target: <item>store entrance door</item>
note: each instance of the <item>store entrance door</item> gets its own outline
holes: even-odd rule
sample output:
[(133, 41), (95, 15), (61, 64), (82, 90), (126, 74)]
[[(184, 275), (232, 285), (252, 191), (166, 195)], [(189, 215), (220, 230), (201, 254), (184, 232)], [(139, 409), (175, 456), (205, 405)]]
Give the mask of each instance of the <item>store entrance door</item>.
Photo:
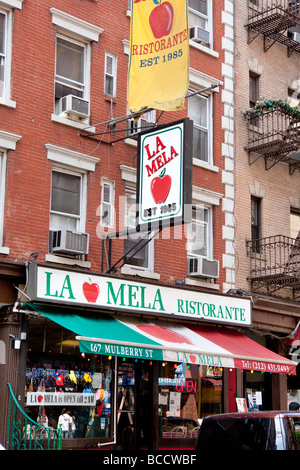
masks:
[(142, 361), (134, 362), (129, 359), (123, 360), (118, 360), (118, 371), (117, 378), (118, 382), (117, 401), (117, 447), (122, 450), (152, 449), (153, 421), (153, 396), (152, 392), (153, 382), (150, 362), (146, 361)]

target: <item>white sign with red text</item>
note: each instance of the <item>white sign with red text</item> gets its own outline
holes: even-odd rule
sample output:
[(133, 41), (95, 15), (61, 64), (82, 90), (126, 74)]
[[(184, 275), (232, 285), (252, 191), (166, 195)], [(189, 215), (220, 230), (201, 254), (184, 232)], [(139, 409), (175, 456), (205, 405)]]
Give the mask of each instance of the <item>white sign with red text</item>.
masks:
[(187, 191), (184, 186), (185, 174), (185, 159), (186, 155), (185, 148), (185, 128), (186, 122), (183, 120), (168, 126), (162, 126), (150, 132), (141, 135), (139, 145), (139, 181), (138, 204), (138, 225), (143, 226), (151, 224), (153, 227), (158, 223), (162, 223), (171, 219), (176, 219), (183, 223), (184, 213), (184, 205), (186, 200), (184, 191)]

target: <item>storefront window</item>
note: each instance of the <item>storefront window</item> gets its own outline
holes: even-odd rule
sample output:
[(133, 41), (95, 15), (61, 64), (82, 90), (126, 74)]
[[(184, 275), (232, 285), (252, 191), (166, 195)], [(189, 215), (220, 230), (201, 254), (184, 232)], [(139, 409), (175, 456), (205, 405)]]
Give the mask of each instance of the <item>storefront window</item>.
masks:
[(214, 367), (201, 366), (190, 364), (161, 363), (158, 382), (159, 388), (158, 409), (159, 419), (159, 436), (162, 438), (196, 438), (202, 418), (208, 415), (222, 412), (222, 403), (223, 375), (221, 369)]
[(29, 343), (27, 359), (25, 401), (25, 411), (34, 421), (47, 427), (57, 429), (61, 426), (63, 438), (73, 439), (92, 438), (109, 438), (112, 434), (112, 397), (113, 381), (112, 358), (105, 356), (86, 356), (79, 352), (78, 344), (72, 333), (49, 321), (44, 319), (29, 321)]
[(151, 448), (157, 437), (169, 445), (166, 439), (170, 439), (175, 443), (174, 438), (196, 439), (202, 418), (209, 415), (223, 412), (223, 370), (216, 367), (201, 366), (194, 364), (153, 362), (123, 357), (114, 357), (80, 353), (74, 333), (45, 318), (38, 317), (29, 319), (25, 401), (25, 411), (35, 422), (54, 429), (62, 428), (63, 439), (70, 439), (65, 445), (75, 448), (90, 445), (98, 445), (98, 441), (82, 442), (88, 439), (101, 439), (101, 445), (113, 441), (118, 449)]
[(244, 385), (245, 395), (247, 407), (249, 411), (268, 410), (272, 409), (272, 403), (271, 399), (272, 395), (271, 390), (272, 385), (271, 380), (271, 374), (264, 373), (255, 371), (243, 371), (244, 381)]

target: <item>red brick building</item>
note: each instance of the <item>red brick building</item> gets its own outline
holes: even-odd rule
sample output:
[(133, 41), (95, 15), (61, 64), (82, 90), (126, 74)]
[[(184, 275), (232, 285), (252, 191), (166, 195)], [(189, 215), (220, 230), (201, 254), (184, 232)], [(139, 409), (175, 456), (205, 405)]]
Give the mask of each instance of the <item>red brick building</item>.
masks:
[[(1, 326), (0, 389), (5, 406), (0, 415), (1, 441), (5, 446), (7, 440), (9, 383), (26, 414), (34, 421), (56, 429), (66, 396), (75, 401), (86, 391), (92, 392), (93, 399), (89, 406), (73, 406), (70, 410), (75, 417), (76, 428), (73, 435), (63, 435), (67, 447), (102, 444), (118, 448), (178, 446), (183, 435), (185, 446), (193, 446), (200, 419), (207, 414), (235, 410), (235, 380), (230, 367), (219, 362), (163, 361), (136, 360), (129, 354), (87, 354), (78, 348), (78, 336), (85, 337), (85, 329), (77, 323), (82, 316), (98, 323), (89, 330), (91, 336), (104, 334), (103, 314), (109, 322), (131, 321), (166, 322), (171, 327), (197, 327), (204, 322), (212, 327), (230, 326), (230, 331), (241, 325), (232, 318), (218, 318), (210, 312), (195, 320), (195, 311), (182, 308), (173, 318), (174, 311), (144, 311), (137, 302), (137, 293), (156, 288), (155, 300), (159, 302), (158, 292), (171, 287), (168, 298), (177, 295), (187, 296), (187, 303), (195, 296), (208, 295), (208, 300), (194, 301), (199, 305), (211, 305), (220, 298), (232, 306), (246, 300), (226, 295), (227, 291), (235, 286), (233, 239), (234, 234), (233, 91), (233, 2), (189, 1), (190, 93), (183, 110), (176, 112), (147, 111), (137, 122), (129, 113), (127, 103), (128, 64), (130, 49), (130, 3), (90, 0), (54, 1), (4, 0), (0, 2), (0, 285)], [(164, 229), (131, 258), (128, 252), (138, 241), (123, 234), (134, 225), (137, 178), (137, 138), (139, 130), (179, 120), (188, 117), (194, 122), (193, 177), (189, 183), (192, 194), (192, 223)], [(122, 301), (122, 292), (112, 284), (120, 281), (131, 287), (131, 309), (96, 307), (91, 308), (82, 302), (68, 303), (76, 297), (72, 282), (75, 275), (105, 280), (111, 287), (112, 298)], [(46, 406), (36, 399), (39, 392), (50, 401), (63, 390), (61, 405)], [(44, 272), (48, 301), (38, 301), (38, 285)], [(54, 282), (55, 275), (63, 273), (64, 279), (59, 291)], [(122, 340), (131, 348), (130, 337), (122, 329)], [(250, 300), (246, 298), (247, 314), (251, 315)], [(215, 358), (219, 354), (204, 350), (208, 357)], [(171, 434), (180, 425), (179, 434)]]

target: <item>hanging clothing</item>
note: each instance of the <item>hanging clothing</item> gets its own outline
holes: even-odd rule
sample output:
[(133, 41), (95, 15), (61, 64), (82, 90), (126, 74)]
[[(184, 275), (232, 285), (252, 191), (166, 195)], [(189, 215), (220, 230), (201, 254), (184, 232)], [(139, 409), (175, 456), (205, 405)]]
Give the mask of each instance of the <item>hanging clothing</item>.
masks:
[(61, 425), (62, 433), (64, 438), (68, 438), (69, 437), (69, 433), (72, 428), (74, 423), (72, 417), (67, 413), (63, 413), (65, 414), (60, 415), (58, 421), (58, 429)]

